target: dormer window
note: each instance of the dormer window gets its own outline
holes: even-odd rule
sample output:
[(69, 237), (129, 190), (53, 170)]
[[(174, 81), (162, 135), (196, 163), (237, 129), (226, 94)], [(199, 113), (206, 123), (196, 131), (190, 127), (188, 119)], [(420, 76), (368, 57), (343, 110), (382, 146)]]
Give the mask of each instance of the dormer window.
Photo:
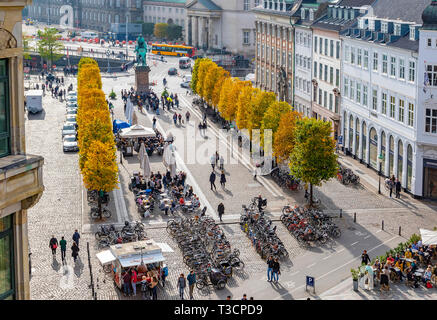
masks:
[(305, 19), (306, 11), (304, 8), (301, 8), (301, 19)]
[(333, 8), (332, 11), (332, 16), (333, 18), (337, 18), (337, 8)]
[(314, 20), (314, 11), (315, 10), (311, 9), (309, 11), (309, 20), (312, 21)]
[(386, 22), (382, 22), (381, 25), (381, 32), (383, 33), (387, 33), (388, 31), (388, 23)]
[(401, 34), (401, 25), (399, 24), (395, 24), (394, 27), (394, 35), (396, 36), (400, 36)]
[(414, 41), (415, 39), (416, 41), (416, 30), (415, 26), (410, 26), (409, 31), (409, 39)]
[(364, 19), (359, 19), (358, 24), (359, 22), (359, 29), (364, 29)]
[(369, 20), (369, 30), (374, 31), (375, 29), (375, 20)]

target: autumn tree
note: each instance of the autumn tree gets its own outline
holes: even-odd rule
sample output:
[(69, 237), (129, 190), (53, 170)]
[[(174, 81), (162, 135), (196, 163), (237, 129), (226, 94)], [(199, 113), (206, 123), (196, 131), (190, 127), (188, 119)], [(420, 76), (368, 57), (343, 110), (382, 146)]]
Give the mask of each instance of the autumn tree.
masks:
[(237, 100), (236, 124), (239, 130), (244, 129), (249, 129), (250, 133), (250, 121), (252, 117), (253, 109), (253, 105), (252, 107), (254, 97), (256, 90), (250, 86), (243, 86)]
[(212, 96), (214, 89), (216, 83), (219, 75), (219, 68), (216, 63), (212, 63), (206, 73), (205, 76), (203, 83), (202, 90), (202, 95), (207, 103), (210, 105), (212, 104)]
[(250, 129), (260, 129), (261, 127), (263, 118), (269, 106), (273, 104), (276, 100), (276, 95), (272, 92), (267, 92), (259, 90), (254, 95), (252, 112), (250, 122)]
[(267, 118), (272, 118), (268, 121), (266, 121), (270, 126), (272, 130), (273, 136), (273, 146), (274, 156), (277, 157), (278, 162), (282, 162), (288, 160), (293, 149), (295, 141), (294, 140), (294, 136), (296, 125), (296, 121), (300, 119), (301, 115), (297, 112), (291, 110), (289, 105), (285, 106), (286, 102), (279, 102), (275, 105), (278, 107), (272, 108), (272, 112), (275, 109), (278, 114), (274, 117), (267, 116)]
[(46, 28), (43, 30), (38, 30), (37, 34), (39, 39), (37, 42), (37, 50), (42, 58), (47, 60), (49, 68), (51, 69), (53, 62), (57, 61), (63, 56), (62, 51), (64, 47), (61, 41), (58, 40), (61, 36), (55, 28)]
[[(238, 98), (241, 92), (244, 87), (251, 87), (252, 83), (249, 81), (242, 81), (236, 78), (230, 78), (230, 81), (226, 80), (222, 88), (220, 95), (219, 110), (223, 116), (226, 120), (231, 121), (235, 120), (237, 111), (237, 104)], [(230, 90), (227, 89), (230, 88)]]
[(202, 62), (205, 59), (203, 58), (197, 58), (194, 64), (192, 73), (191, 88), (193, 92), (193, 93), (197, 93), (196, 87), (197, 89), (198, 75), (199, 67)]
[(310, 185), (310, 207), (313, 203), (313, 185), (318, 185), (336, 176), (338, 168), (337, 161), (337, 157), (335, 153), (335, 142), (331, 135), (332, 128), (330, 122), (326, 122), (312, 118), (304, 118), (296, 122), (296, 127), (294, 133), (294, 139), (295, 143), (291, 153), (289, 165), (292, 175)]
[(222, 86), (224, 85), (225, 81), (226, 80), (230, 78), (230, 73), (224, 69), (220, 67), (218, 70), (217, 80), (213, 89), (212, 95), (212, 99), (211, 104), (215, 107), (213, 108), (218, 108)]
[(203, 59), (199, 66), (197, 77), (196, 91), (202, 98), (206, 99), (205, 95), (204, 94), (205, 81), (207, 77), (207, 76), (211, 71), (213, 69), (217, 67), (217, 65), (209, 59)]
[(168, 24), (166, 23), (156, 23), (154, 26), (154, 34), (156, 38), (162, 39), (166, 38), (167, 34)]
[(287, 102), (279, 101), (275, 101), (269, 105), (263, 116), (261, 123), (261, 146), (264, 142), (264, 130), (268, 129), (272, 130), (273, 136), (278, 128), (280, 119), (282, 114), (292, 110), (291, 106)]

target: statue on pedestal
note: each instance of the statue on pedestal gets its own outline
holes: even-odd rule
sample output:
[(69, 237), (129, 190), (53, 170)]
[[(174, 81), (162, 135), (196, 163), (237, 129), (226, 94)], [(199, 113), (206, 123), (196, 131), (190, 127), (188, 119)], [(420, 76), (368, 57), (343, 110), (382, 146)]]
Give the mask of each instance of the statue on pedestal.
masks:
[(147, 50), (147, 45), (143, 37), (141, 36), (137, 38), (137, 44), (135, 48), (137, 65), (140, 66), (147, 66), (146, 60)]
[(278, 85), (279, 95), (279, 101), (285, 101), (287, 92), (287, 86), (288, 88), (287, 81), (287, 76), (284, 67), (281, 67), (280, 69), (279, 76), (279, 80), (277, 84)]

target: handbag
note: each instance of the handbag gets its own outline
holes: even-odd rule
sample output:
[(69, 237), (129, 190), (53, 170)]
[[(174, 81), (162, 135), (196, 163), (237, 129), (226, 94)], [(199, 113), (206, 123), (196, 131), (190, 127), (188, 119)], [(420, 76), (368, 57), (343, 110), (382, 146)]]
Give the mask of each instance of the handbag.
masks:
[(57, 245), (55, 244), (53, 244), (52, 249), (57, 249)]

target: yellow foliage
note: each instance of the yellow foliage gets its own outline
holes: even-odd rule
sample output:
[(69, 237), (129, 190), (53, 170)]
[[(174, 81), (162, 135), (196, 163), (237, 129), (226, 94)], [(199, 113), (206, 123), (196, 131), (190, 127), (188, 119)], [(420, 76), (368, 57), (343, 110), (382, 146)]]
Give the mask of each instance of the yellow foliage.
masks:
[(217, 65), (209, 59), (204, 59), (200, 62), (199, 66), (197, 78), (197, 82), (196, 91), (198, 94), (204, 98), (204, 89), (203, 91), (206, 75), (213, 69), (211, 68), (217, 67)]
[(289, 159), (290, 155), (293, 150), (295, 143), (294, 139), (295, 135), (296, 121), (301, 118), (301, 114), (295, 111), (289, 111), (282, 114), (280, 118), (278, 128), (274, 134), (273, 139), (273, 150), (274, 156), (278, 157), (278, 163)]
[(255, 89), (248, 86), (244, 86), (241, 90), (241, 92), (238, 97), (237, 104), (236, 124), (239, 130), (244, 129), (250, 129), (250, 120), (252, 116), (253, 110), (252, 104), (255, 94), (259, 89)]
[(237, 111), (237, 106), (238, 98), (241, 92), (244, 87), (251, 87), (253, 84), (249, 81), (242, 81), (237, 78), (228, 78), (232, 80), (226, 80), (222, 88), (220, 95), (219, 110), (225, 119), (231, 121), (235, 120)]
[(219, 104), (221, 91), (222, 87), (224, 84), (225, 80), (226, 80), (230, 78), (230, 76), (229, 72), (224, 69), (220, 67), (218, 70), (218, 74), (217, 78), (212, 94), (212, 99), (211, 104), (216, 108), (217, 108)]

